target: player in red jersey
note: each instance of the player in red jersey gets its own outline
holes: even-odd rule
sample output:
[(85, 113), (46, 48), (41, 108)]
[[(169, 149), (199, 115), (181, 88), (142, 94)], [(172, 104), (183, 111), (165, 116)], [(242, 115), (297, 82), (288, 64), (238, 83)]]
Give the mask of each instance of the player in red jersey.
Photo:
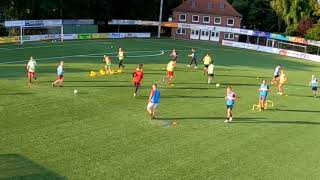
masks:
[(143, 70), (143, 64), (140, 64), (139, 66), (133, 74), (133, 80), (135, 88), (134, 97), (136, 97), (138, 90), (141, 85), (142, 80), (144, 75)]

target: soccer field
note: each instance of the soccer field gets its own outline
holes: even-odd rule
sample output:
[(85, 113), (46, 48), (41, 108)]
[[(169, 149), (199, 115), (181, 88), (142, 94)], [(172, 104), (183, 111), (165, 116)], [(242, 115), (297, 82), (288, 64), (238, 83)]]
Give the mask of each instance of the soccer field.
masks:
[[(119, 40), (76, 41), (34, 44), (27, 44), (21, 47), (16, 45), (0, 45), (0, 78), (0, 180), (23, 179), (81, 179), (85, 180), (112, 179), (191, 179), (244, 180), (271, 179), (291, 180), (296, 179), (319, 179), (320, 175), (320, 115), (320, 98), (313, 98), (311, 89), (308, 85), (312, 74), (320, 75), (320, 64), (312, 63), (297, 59), (227, 47), (201, 42), (146, 39), (125, 39)], [(289, 79), (285, 91), (286, 95), (280, 96), (276, 94), (276, 89), (273, 85), (268, 99), (273, 101), (275, 106), (263, 112), (251, 111), (252, 105), (258, 102), (258, 89), (262, 79), (272, 80), (274, 67), (280, 63), (285, 67)], [(127, 53), (124, 73), (93, 78), (88, 77), (91, 70), (97, 71), (104, 66), (102, 59), (103, 54), (116, 55), (117, 47), (123, 47)], [(207, 53), (214, 55), (216, 76), (213, 85), (207, 85), (207, 78), (203, 75), (202, 67), (196, 70), (187, 68), (191, 48), (198, 48), (199, 60)], [(161, 94), (158, 119), (151, 121), (146, 112), (146, 106), (152, 83), (158, 83)], [(165, 69), (172, 48), (177, 48), (180, 56), (175, 74), (175, 87), (169, 87), (160, 81), (165, 74)], [(234, 123), (225, 124), (226, 111), (224, 98), (226, 88), (230, 84), (238, 96), (234, 111)], [(37, 59), (39, 76), (35, 84), (28, 88), (24, 62), (31, 56)], [(145, 78), (138, 97), (133, 99), (132, 73), (139, 63), (144, 63)], [(56, 68), (60, 59), (65, 60), (65, 83), (63, 88), (52, 88), (51, 84), (56, 78)], [(117, 60), (113, 59), (113, 67), (117, 67)], [(72, 94), (75, 89), (79, 91), (79, 95)], [(222, 84), (218, 89), (214, 83)]]

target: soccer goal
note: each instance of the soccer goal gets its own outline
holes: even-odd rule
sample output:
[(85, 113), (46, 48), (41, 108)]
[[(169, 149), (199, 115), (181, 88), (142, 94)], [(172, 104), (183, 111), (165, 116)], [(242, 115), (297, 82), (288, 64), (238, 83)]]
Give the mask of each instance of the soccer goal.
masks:
[(272, 39), (268, 39), (267, 42), (267, 46), (277, 48), (283, 49), (296, 51), (306, 53), (307, 51), (307, 47), (306, 45), (302, 45), (298, 44), (285, 42), (277, 40)]
[(56, 26), (20, 26), (20, 44), (23, 44), (27, 42), (46, 41), (59, 41), (63, 42), (64, 33), (63, 26), (64, 25), (58, 25)]

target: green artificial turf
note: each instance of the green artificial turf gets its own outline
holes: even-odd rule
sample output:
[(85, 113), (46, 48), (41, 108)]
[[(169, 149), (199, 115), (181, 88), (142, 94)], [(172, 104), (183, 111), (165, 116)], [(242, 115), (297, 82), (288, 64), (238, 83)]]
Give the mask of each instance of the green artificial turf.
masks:
[[(320, 75), (320, 65), (302, 60), (245, 50), (224, 47), (204, 42), (145, 39), (127, 39), (121, 40), (75, 41), (56, 43), (27, 44), (21, 47), (16, 45), (0, 45), (0, 180), (19, 179), (81, 179), (85, 180), (112, 179), (191, 179), (243, 180), (272, 179), (290, 180), (319, 179), (320, 175), (320, 98), (316, 99), (312, 97), (311, 88), (307, 86), (312, 74)], [(252, 105), (257, 103), (259, 86), (262, 79), (272, 80), (274, 66), (280, 62), (286, 70), (289, 80), (285, 91), (288, 96), (277, 96), (275, 87), (271, 87), (269, 98), (276, 106), (264, 112), (251, 111)], [(103, 67), (102, 53), (116, 53), (118, 47), (123, 47), (129, 57), (125, 60), (126, 67), (123, 74), (93, 78), (88, 77), (91, 70), (97, 71)], [(189, 61), (187, 55), (192, 47), (197, 48), (200, 58), (207, 52), (214, 56), (216, 77), (214, 84), (209, 85), (200, 68), (196, 70), (185, 67)], [(160, 81), (164, 75), (171, 48), (177, 48), (180, 53), (174, 87), (168, 87)], [(158, 119), (151, 121), (145, 110), (152, 83), (159, 83), (161, 94)], [(226, 113), (224, 96), (227, 85), (232, 86), (239, 97), (234, 110), (234, 123), (224, 124)], [(25, 62), (6, 63), (28, 59), (29, 55), (39, 60), (39, 77), (32, 87), (27, 86)], [(145, 77), (138, 98), (133, 99), (132, 72), (140, 62), (144, 64)], [(50, 83), (56, 79), (56, 69), (60, 56), (65, 60), (65, 86), (61, 88), (52, 88)], [(72, 93), (75, 89), (80, 93), (76, 96)], [(166, 53), (160, 57), (161, 49)], [(171, 122), (176, 122), (177, 126), (173, 127)], [(215, 83), (222, 84), (217, 89)], [(115, 59), (112, 67), (116, 66)]]

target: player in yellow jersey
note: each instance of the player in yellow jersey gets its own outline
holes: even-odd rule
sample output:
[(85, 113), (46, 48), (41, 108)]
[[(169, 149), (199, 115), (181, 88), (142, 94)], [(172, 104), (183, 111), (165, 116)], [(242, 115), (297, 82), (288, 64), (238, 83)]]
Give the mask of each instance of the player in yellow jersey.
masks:
[(119, 62), (118, 69), (122, 69), (120, 68), (124, 69), (125, 67), (123, 64), (123, 62), (125, 58), (125, 53), (123, 49), (124, 48), (119, 48), (118, 55)]
[(204, 68), (204, 74), (205, 76), (208, 72), (208, 68), (212, 61), (212, 59), (209, 54), (205, 54), (207, 55), (203, 58)]
[(283, 95), (284, 90), (284, 86), (287, 81), (288, 80), (287, 75), (286, 75), (284, 70), (281, 70), (280, 73), (279, 82), (278, 89), (278, 93), (276, 94)]
[(173, 83), (174, 73), (174, 69), (176, 66), (176, 61), (174, 60), (172, 60), (168, 63), (167, 68), (167, 75), (164, 79), (163, 77), (163, 81), (164, 83), (166, 79), (168, 81), (166, 82), (170, 85), (174, 84)]

